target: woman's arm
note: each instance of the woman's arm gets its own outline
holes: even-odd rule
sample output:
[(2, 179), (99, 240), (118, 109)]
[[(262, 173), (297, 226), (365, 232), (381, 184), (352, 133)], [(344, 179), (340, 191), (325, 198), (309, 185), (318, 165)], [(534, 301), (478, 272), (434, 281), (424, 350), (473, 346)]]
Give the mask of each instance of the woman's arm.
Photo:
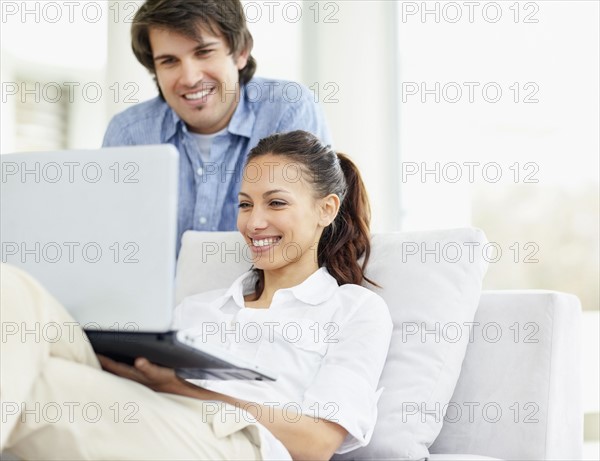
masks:
[(245, 410), (252, 415), (264, 426), (280, 440), (289, 452), (293, 459), (304, 460), (329, 460), (345, 439), (347, 432), (342, 426), (327, 420), (307, 415), (294, 414), (292, 409), (287, 408), (283, 411), (281, 406), (277, 407), (267, 406), (234, 398), (230, 396), (200, 388), (192, 384), (185, 382), (183, 388), (179, 389), (178, 394), (196, 398), (222, 401)]
[(277, 408), (237, 399), (199, 387), (177, 377), (174, 370), (154, 365), (144, 358), (137, 359), (133, 367), (114, 361), (103, 356), (98, 356), (104, 369), (119, 376), (133, 380), (145, 385), (158, 392), (170, 393), (205, 400), (218, 400), (241, 408), (247, 411), (280, 440), (289, 452), (293, 459), (310, 460), (329, 460), (346, 437), (347, 432), (342, 426), (327, 420), (306, 415), (293, 415), (289, 409), (282, 411), (281, 407)]

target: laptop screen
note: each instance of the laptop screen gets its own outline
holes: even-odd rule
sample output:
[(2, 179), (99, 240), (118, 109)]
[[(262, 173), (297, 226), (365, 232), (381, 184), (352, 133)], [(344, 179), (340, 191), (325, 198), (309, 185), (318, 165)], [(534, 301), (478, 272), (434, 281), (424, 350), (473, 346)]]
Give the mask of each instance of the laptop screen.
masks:
[(173, 290), (175, 270), (179, 155), (173, 145), (149, 145), (98, 149), (8, 154), (0, 156), (1, 173), (0, 196), (0, 237), (2, 262), (22, 268), (39, 280), (44, 287), (68, 309), (77, 322), (87, 328), (146, 331), (164, 331), (170, 328), (173, 303)]

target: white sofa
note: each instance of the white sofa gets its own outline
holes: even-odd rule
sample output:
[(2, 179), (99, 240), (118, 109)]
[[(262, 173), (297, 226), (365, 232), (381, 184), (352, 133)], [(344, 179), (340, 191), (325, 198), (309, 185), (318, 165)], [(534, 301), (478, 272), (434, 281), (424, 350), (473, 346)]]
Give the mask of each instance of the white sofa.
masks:
[[(480, 408), (487, 403), (495, 402), (506, 414), (496, 422), (491, 409), (486, 417), (482, 411), (475, 411), (473, 420), (463, 419), (456, 423), (446, 422), (430, 449), (432, 459), (467, 459), (463, 457), (446, 458), (440, 454), (477, 454), (508, 460), (581, 460), (583, 439), (583, 412), (580, 397), (579, 337), (580, 303), (574, 295), (546, 290), (483, 291), (474, 320), (482, 325), (497, 322), (511, 337), (497, 343), (486, 341), (480, 336), (469, 344), (458, 382), (451, 401), (456, 402), (481, 402)], [(517, 323), (521, 334), (520, 342), (514, 342), (513, 334)], [(523, 343), (525, 333), (538, 342)]]
[[(336, 459), (429, 459), (433, 461), (501, 459), (506, 460), (575, 460), (581, 458), (583, 435), (583, 416), (580, 398), (579, 349), (580, 303), (574, 295), (549, 291), (533, 290), (480, 292), (486, 265), (479, 252), (458, 258), (450, 250), (458, 248), (480, 248), (486, 243), (483, 233), (475, 229), (456, 229), (444, 231), (374, 235), (372, 256), (367, 274), (383, 287), (379, 292), (387, 301), (396, 328), (380, 384), (385, 388), (379, 403), (379, 417), (371, 442), (367, 447), (342, 455), (336, 455)], [(194, 293), (225, 287), (250, 266), (247, 251), (238, 233), (211, 233), (189, 232), (184, 235), (176, 276), (176, 301)], [(467, 323), (471, 326), (457, 341), (454, 326)], [(415, 325), (421, 325), (425, 340), (415, 333)], [(4, 454), (1, 459), (14, 459)]]
[[(451, 250), (459, 248), (481, 249), (486, 242), (484, 234), (476, 229), (456, 229), (444, 231), (386, 234), (375, 234), (368, 274), (384, 288), (378, 292), (387, 300), (395, 325), (395, 333), (381, 381), (385, 390), (379, 402), (379, 418), (370, 446), (342, 455), (335, 455), (340, 459), (520, 460), (581, 459), (583, 437), (583, 416), (580, 398), (579, 341), (580, 303), (574, 295), (544, 290), (480, 291), (487, 264), (478, 250), (459, 259)], [(226, 286), (250, 266), (248, 251), (238, 233), (211, 233), (189, 232), (184, 235), (177, 271), (176, 300), (191, 294)], [(468, 333), (455, 342), (456, 334), (436, 335), (437, 316), (444, 326), (469, 323)], [(431, 331), (414, 343), (414, 324)], [(432, 357), (438, 357), (429, 365), (422, 365)]]

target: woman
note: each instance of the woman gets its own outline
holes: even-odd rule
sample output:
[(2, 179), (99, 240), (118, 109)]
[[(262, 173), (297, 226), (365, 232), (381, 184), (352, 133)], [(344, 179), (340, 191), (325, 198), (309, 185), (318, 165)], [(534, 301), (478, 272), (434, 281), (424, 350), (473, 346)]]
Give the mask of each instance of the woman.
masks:
[[(392, 326), (387, 307), (381, 297), (358, 285), (365, 280), (364, 269), (369, 257), (369, 206), (364, 186), (355, 165), (344, 155), (336, 153), (308, 133), (298, 131), (266, 137), (249, 153), (239, 195), (238, 227), (252, 252), (254, 268), (225, 290), (188, 297), (176, 310), (176, 327), (199, 331), (204, 322), (213, 322), (226, 333), (204, 338), (280, 373), (276, 382), (220, 381), (186, 381), (177, 377), (173, 370), (157, 366), (140, 357), (133, 368), (100, 356), (102, 372), (88, 343), (10, 344), (12, 362), (32, 361), (33, 369), (21, 383), (30, 383), (32, 387), (2, 385), (2, 394), (23, 397), (12, 401), (44, 405), (61, 400), (84, 404), (91, 399), (108, 413), (93, 426), (73, 419), (53, 425), (46, 422), (22, 421), (26, 411), (15, 412), (2, 435), (2, 444), (21, 457), (177, 459), (328, 459), (336, 452), (345, 452), (368, 443), (376, 421), (377, 385), (386, 357)], [(68, 319), (66, 312), (37, 287), (26, 287), (5, 297), (3, 285), (3, 314), (14, 320), (38, 321)], [(135, 411), (136, 424), (128, 424), (115, 414), (127, 404)], [(11, 283), (32, 284), (23, 274), (3, 270)], [(29, 302), (29, 311), (7, 307)], [(254, 328), (252, 337), (247, 333), (249, 324)]]

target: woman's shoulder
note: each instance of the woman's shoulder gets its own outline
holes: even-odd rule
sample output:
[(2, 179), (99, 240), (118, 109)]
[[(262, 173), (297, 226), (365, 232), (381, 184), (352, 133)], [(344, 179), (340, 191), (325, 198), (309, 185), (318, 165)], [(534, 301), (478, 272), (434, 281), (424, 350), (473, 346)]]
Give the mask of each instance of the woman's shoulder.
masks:
[(352, 295), (364, 297), (377, 298), (381, 299), (383, 302), (383, 298), (372, 290), (364, 286), (356, 284), (351, 283), (347, 283), (339, 286), (339, 293), (346, 295)]
[(363, 286), (355, 284), (345, 284), (338, 287), (336, 291), (335, 295), (341, 308), (349, 313), (359, 313), (372, 316), (377, 315), (385, 319), (390, 319), (389, 309), (384, 299), (378, 294), (372, 290)]

